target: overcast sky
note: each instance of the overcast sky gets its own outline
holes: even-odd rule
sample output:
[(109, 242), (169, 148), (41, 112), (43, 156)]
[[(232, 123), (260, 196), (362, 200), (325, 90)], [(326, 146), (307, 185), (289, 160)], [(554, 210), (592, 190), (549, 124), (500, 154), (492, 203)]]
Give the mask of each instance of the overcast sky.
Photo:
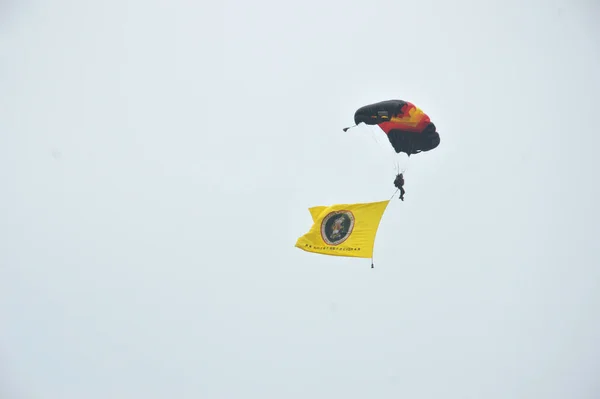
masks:
[[(600, 89), (600, 8), (596, 0), (455, 1), (281, 2), (273, 0), (210, 2), (29, 0), (0, 3), (0, 397), (20, 399), (191, 398), (304, 398), (591, 399), (600, 396), (600, 292), (598, 149), (598, 93)], [(294, 247), (295, 240), (311, 227), (310, 206), (385, 200), (393, 194), (394, 160), (387, 148), (372, 140), (376, 129), (357, 128), (344, 133), (358, 106), (393, 98), (411, 101), (428, 113), (440, 131), (441, 145), (433, 151), (399, 159), (406, 168), (405, 202), (394, 197), (383, 217), (375, 245), (375, 269), (368, 260), (308, 254)]]

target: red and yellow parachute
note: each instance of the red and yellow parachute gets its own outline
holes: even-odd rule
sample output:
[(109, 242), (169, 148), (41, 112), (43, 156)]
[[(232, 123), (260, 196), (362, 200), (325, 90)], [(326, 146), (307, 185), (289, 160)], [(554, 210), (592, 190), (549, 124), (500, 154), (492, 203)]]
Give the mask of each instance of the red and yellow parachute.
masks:
[[(355, 112), (354, 119), (356, 125), (363, 123), (370, 125), (378, 125), (387, 136), (396, 153), (404, 152), (409, 156), (421, 152), (429, 151), (437, 147), (440, 142), (440, 137), (434, 125), (427, 114), (413, 104), (409, 102), (401, 100), (387, 100), (363, 106)], [(344, 129), (346, 132), (349, 128)]]

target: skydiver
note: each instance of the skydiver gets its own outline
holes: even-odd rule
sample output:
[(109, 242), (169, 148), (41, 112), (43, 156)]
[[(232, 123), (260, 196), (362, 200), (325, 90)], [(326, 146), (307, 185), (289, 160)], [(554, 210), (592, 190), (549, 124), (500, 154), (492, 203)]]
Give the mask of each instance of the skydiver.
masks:
[(398, 188), (400, 191), (400, 196), (399, 198), (403, 201), (404, 201), (404, 197), (405, 191), (403, 187), (403, 186), (405, 182), (404, 181), (403, 174), (401, 173), (397, 175), (394, 181), (394, 186)]

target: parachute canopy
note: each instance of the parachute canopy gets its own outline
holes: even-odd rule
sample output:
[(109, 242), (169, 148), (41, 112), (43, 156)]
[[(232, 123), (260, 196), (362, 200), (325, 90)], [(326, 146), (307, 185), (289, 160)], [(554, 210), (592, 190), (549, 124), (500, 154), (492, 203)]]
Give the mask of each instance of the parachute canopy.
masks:
[(378, 125), (386, 134), (390, 142), (396, 153), (404, 152), (409, 155), (432, 150), (438, 146), (440, 142), (440, 137), (434, 125), (427, 114), (413, 104), (409, 102), (401, 100), (388, 100), (366, 105), (360, 108), (355, 112), (354, 119), (356, 125), (363, 123), (370, 125)]

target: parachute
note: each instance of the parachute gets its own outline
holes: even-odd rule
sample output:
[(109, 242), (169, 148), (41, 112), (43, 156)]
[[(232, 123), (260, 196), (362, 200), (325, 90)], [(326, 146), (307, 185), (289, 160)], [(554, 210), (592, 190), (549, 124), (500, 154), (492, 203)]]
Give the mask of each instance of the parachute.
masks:
[(387, 100), (363, 106), (356, 111), (354, 117), (355, 125), (350, 127), (344, 128), (344, 132), (353, 127), (357, 126), (361, 123), (368, 125), (378, 125), (387, 136), (392, 146), (396, 153), (406, 153), (410, 158), (410, 155), (428, 151), (436, 148), (440, 143), (440, 137), (435, 125), (431, 121), (427, 114), (410, 102), (401, 100)]
[[(440, 136), (427, 114), (410, 102), (402, 100), (387, 100), (363, 106), (355, 111), (354, 117), (355, 125), (343, 129), (344, 133), (353, 127), (357, 126), (361, 123), (372, 126), (377, 125), (386, 135), (396, 154), (406, 153), (409, 158), (412, 154), (431, 151), (440, 145)], [(393, 185), (400, 191), (400, 199), (404, 202), (404, 178), (403, 174), (405, 170), (397, 165), (397, 175)]]

